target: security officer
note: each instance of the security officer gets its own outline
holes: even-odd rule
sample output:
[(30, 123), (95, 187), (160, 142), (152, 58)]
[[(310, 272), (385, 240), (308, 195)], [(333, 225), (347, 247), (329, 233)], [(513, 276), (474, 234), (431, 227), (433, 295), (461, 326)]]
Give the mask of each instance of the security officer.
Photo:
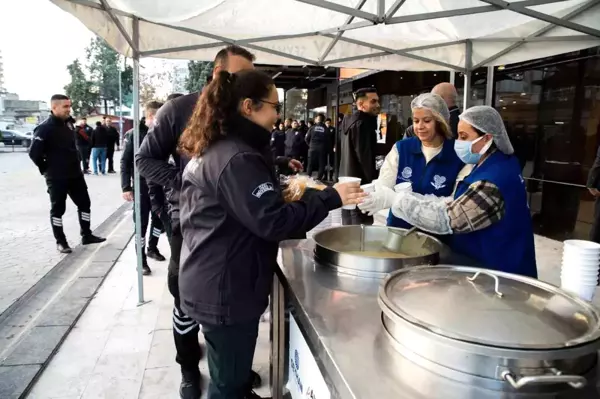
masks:
[(285, 140), (286, 138), (284, 128), (284, 123), (279, 123), (276, 127), (271, 134), (271, 139), (270, 143), (271, 149), (274, 159), (281, 156), (284, 156), (285, 152)]
[(327, 118), (325, 121), (325, 124), (328, 130), (328, 134), (327, 153), (328, 160), (327, 165), (329, 181), (334, 181), (334, 176), (335, 154), (334, 152), (336, 140), (336, 128), (332, 124), (331, 118)]
[(309, 147), (307, 172), (308, 176), (312, 176), (313, 169), (318, 166), (318, 180), (325, 180), (326, 177), (325, 172), (327, 161), (328, 150), (330, 143), (330, 131), (323, 122), (325, 118), (323, 114), (318, 114), (315, 120), (315, 124), (309, 130), (305, 139)]
[(51, 209), (50, 214), (53, 233), (57, 243), (58, 252), (67, 254), (72, 252), (63, 230), (62, 217), (66, 209), (67, 194), (77, 206), (82, 239), (82, 244), (86, 245), (104, 242), (106, 238), (101, 238), (93, 235), (90, 227), (91, 221), (91, 203), (83, 173), (80, 167), (80, 161), (75, 142), (74, 131), (69, 127), (71, 107), (71, 101), (67, 96), (59, 94), (51, 97), (51, 114), (48, 119), (39, 125), (34, 132), (34, 139), (29, 152), (29, 156), (38, 168), (41, 174), (45, 176), (51, 203)]
[[(143, 142), (136, 157), (136, 163), (142, 176), (148, 181), (168, 189), (169, 215), (172, 221), (171, 254), (168, 275), (168, 286), (170, 293), (174, 296), (173, 329), (176, 352), (176, 361), (181, 365), (182, 379), (180, 387), (180, 395), (182, 399), (199, 399), (201, 395), (201, 377), (198, 366), (202, 353), (198, 340), (199, 324), (184, 313), (181, 308), (179, 286), (179, 261), (183, 240), (179, 220), (179, 196), (181, 189), (181, 175), (188, 161), (181, 158), (178, 149), (178, 141), (192, 114), (200, 93), (195, 92), (168, 101), (157, 115), (154, 125)], [(245, 69), (253, 69), (254, 55), (239, 46), (231, 45), (218, 52), (215, 58), (213, 76), (223, 69), (233, 72)], [(260, 376), (254, 371), (249, 379), (249, 384), (255, 387), (261, 384)], [(168, 163), (171, 157), (175, 165)]]
[(106, 158), (108, 162), (108, 173), (117, 173), (114, 169), (114, 159), (115, 145), (118, 151), (119, 148), (120, 135), (118, 131), (112, 124), (111, 118), (107, 117), (105, 119), (105, 124), (107, 131), (107, 145)]
[[(157, 247), (159, 238), (163, 231), (163, 225), (158, 214), (152, 211), (149, 188), (144, 178), (140, 176), (140, 198), (142, 249), (143, 275), (151, 275), (151, 270), (147, 263), (146, 256), (159, 261), (165, 261), (166, 259), (159, 251)], [(123, 198), (127, 201), (134, 201), (134, 196), (132, 184), (134, 167), (134, 131), (132, 129), (125, 134), (125, 145), (120, 166), (121, 182), (123, 193)], [(157, 111), (163, 104), (156, 101), (150, 101), (145, 108), (145, 120), (151, 127)], [(140, 128), (139, 140), (141, 144), (148, 131), (148, 126), (144, 123), (140, 123)], [(151, 229), (147, 252), (145, 250), (145, 240), (149, 216), (151, 219)], [(154, 190), (162, 188), (158, 186), (153, 186)], [(135, 222), (135, 213), (134, 215), (134, 224)]]
[[(248, 394), (247, 386), (256, 344), (260, 317), (266, 308), (277, 259), (278, 242), (308, 231), (325, 219), (330, 211), (345, 205), (358, 203), (363, 196), (358, 183), (346, 183), (327, 188), (299, 201), (286, 204), (273, 170), (273, 161), (269, 150), (270, 128), (279, 111), (278, 96), (273, 80), (262, 71), (244, 70), (232, 75), (224, 70), (207, 86), (180, 141), (180, 148), (191, 160), (183, 173), (180, 206), (181, 223), (184, 240), (180, 277), (182, 306), (188, 314), (201, 323), (207, 345), (208, 363), (211, 379), (208, 390), (208, 399), (249, 399), (260, 398), (255, 394)], [(298, 167), (299, 161), (288, 161), (290, 167)]]

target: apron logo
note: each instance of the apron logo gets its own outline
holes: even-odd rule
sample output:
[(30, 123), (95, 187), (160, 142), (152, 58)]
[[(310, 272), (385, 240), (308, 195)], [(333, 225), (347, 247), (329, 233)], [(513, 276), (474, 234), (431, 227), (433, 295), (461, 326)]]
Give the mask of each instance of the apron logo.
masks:
[(445, 187), (446, 177), (438, 175), (435, 175), (431, 184), (436, 190), (438, 190)]
[(257, 198), (261, 198), (263, 194), (270, 191), (274, 191), (274, 187), (272, 183), (270, 182), (266, 182), (261, 184), (253, 190), (252, 195), (256, 197)]
[(401, 175), (404, 180), (409, 180), (412, 176), (412, 169), (409, 167), (405, 167), (402, 171)]

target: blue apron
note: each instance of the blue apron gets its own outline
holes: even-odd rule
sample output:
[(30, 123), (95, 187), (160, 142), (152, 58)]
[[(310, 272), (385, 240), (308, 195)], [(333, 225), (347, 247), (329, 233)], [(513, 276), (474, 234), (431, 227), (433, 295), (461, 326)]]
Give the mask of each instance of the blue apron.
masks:
[[(421, 194), (431, 194), (441, 197), (446, 197), (451, 195), (458, 175), (464, 165), (457, 155), (454, 149), (454, 140), (448, 139), (444, 140), (442, 151), (426, 164), (425, 157), (421, 148), (422, 144), (417, 137), (411, 137), (397, 142), (396, 147), (398, 151), (399, 159), (396, 183), (408, 182), (412, 182), (412, 191)], [(404, 228), (410, 228), (413, 226), (401, 219), (394, 216), (390, 210), (387, 220), (387, 225), (390, 226)]]
[(468, 256), (490, 269), (537, 278), (534, 238), (530, 212), (527, 202), (526, 191), (524, 181), (521, 175), (521, 169), (516, 157), (503, 154), (497, 150), (471, 172), (469, 176), (459, 183), (455, 195), (455, 199), (462, 195), (472, 183), (483, 180), (493, 183), (499, 188), (505, 203), (505, 214), (501, 220), (484, 229), (470, 233), (453, 235), (451, 241), (451, 247), (454, 251)]

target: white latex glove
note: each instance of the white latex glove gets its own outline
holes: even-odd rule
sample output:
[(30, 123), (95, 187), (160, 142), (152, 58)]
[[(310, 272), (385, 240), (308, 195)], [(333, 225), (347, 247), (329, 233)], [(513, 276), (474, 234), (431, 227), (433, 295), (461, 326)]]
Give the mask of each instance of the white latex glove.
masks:
[(403, 193), (396, 193), (390, 188), (386, 186), (382, 185), (376, 185), (375, 192), (369, 194), (369, 196), (364, 199), (362, 203), (358, 204), (359, 209), (364, 213), (366, 213), (371, 216), (380, 211), (389, 208), (394, 204), (397, 199), (397, 197), (403, 195)]

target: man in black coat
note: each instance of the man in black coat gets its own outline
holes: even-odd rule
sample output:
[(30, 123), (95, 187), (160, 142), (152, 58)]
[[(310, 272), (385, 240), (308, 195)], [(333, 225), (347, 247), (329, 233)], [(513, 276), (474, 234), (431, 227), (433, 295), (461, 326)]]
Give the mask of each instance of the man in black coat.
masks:
[(325, 118), (323, 114), (319, 114), (315, 119), (315, 124), (311, 127), (309, 129), (305, 139), (308, 146), (309, 146), (307, 172), (308, 176), (312, 176), (312, 172), (316, 169), (318, 169), (318, 180), (324, 181), (326, 177), (325, 171), (327, 163), (327, 158), (331, 141), (329, 128), (325, 125), (324, 120)]
[(105, 238), (101, 238), (92, 234), (91, 227), (91, 203), (86, 184), (80, 165), (79, 155), (76, 147), (74, 133), (70, 125), (71, 100), (65, 95), (54, 95), (51, 99), (51, 107), (52, 111), (50, 117), (35, 129), (33, 142), (30, 148), (29, 155), (31, 159), (45, 178), (51, 203), (50, 213), (52, 230), (57, 244), (58, 251), (66, 254), (72, 252), (63, 230), (62, 217), (66, 210), (66, 199), (68, 195), (78, 208), (80, 231), (83, 245), (105, 242)]
[(115, 145), (118, 151), (119, 149), (120, 135), (117, 129), (113, 126), (112, 121), (110, 117), (105, 117), (105, 126), (107, 130), (107, 145), (106, 158), (108, 162), (108, 173), (117, 173), (114, 169), (114, 159)]
[(587, 186), (589, 191), (595, 199), (594, 215), (594, 219), (590, 233), (590, 240), (600, 244), (600, 146), (597, 151), (596, 157), (588, 175)]
[[(151, 271), (146, 258), (149, 257), (158, 261), (165, 261), (166, 259), (159, 251), (157, 246), (160, 236), (164, 230), (161, 220), (159, 215), (152, 211), (149, 188), (144, 178), (140, 175), (140, 200), (142, 247), (142, 253), (143, 275), (150, 275)], [(130, 202), (134, 201), (133, 183), (134, 169), (134, 132), (132, 128), (125, 134), (124, 145), (124, 150), (120, 162), (121, 185), (123, 193), (122, 198)], [(145, 121), (151, 126), (158, 110), (163, 104), (156, 101), (151, 101), (145, 107)], [(139, 132), (139, 144), (141, 145), (148, 131), (148, 126), (144, 123), (140, 123)], [(151, 220), (150, 235), (148, 241), (147, 252), (145, 247), (146, 239), (146, 233), (148, 226), (149, 219)], [(159, 186), (154, 186), (153, 189), (163, 189)], [(135, 211), (133, 216), (135, 224)]]
[[(375, 88), (364, 88), (354, 93), (357, 110), (349, 117), (344, 118), (340, 132), (340, 143), (339, 154), (341, 158), (339, 176), (357, 177), (361, 179), (361, 184), (371, 183), (377, 176), (376, 166), (377, 124), (377, 117), (380, 111), (379, 97)], [(362, 213), (359, 209), (349, 210), (342, 209), (342, 221), (343, 225), (373, 224), (373, 218)]]

